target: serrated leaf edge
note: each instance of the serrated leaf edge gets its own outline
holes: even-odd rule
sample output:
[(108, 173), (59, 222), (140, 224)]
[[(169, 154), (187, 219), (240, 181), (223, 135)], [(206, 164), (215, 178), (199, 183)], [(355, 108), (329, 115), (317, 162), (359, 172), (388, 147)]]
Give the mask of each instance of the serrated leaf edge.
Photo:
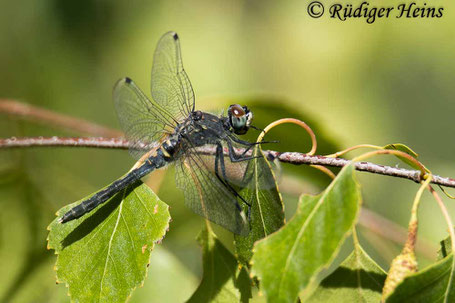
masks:
[[(73, 301), (72, 298), (69, 285), (67, 281), (61, 280), (59, 279), (57, 271), (58, 269), (57, 263), (59, 254), (56, 249), (50, 247), (49, 239), (50, 237), (50, 232), (46, 238), (47, 244), (46, 248), (49, 250), (54, 250), (54, 255), (57, 255), (57, 259), (55, 264), (53, 268), (55, 272), (55, 276), (56, 284), (60, 284), (64, 283), (64, 284), (67, 289), (67, 296), (71, 298), (71, 301)], [(169, 229), (170, 223), (172, 219), (170, 215), (168, 218), (167, 224), (163, 231), (158, 240), (153, 241), (153, 245), (149, 248), (150, 253), (152, 252), (157, 242), (162, 241), (166, 234)], [(135, 289), (139, 287), (143, 287), (143, 286), (148, 275), (148, 268), (150, 264), (150, 259), (145, 267), (145, 273), (144, 278), (139, 285), (134, 287), (130, 289), (130, 292), (126, 299), (126, 303), (130, 299)], [(57, 221), (57, 217), (47, 226), (47, 230), (50, 231), (52, 225)], [(165, 208), (163, 211), (169, 212), (170, 206), (163, 202), (165, 204)], [(122, 207), (124, 202), (124, 198), (123, 197), (119, 207)], [(55, 214), (58, 218), (59, 215), (58, 210)], [(161, 201), (157, 195), (152, 191), (155, 196)], [(114, 230), (113, 234), (116, 232)], [(120, 216), (120, 210), (119, 213)], [(104, 274), (103, 277), (104, 279)]]

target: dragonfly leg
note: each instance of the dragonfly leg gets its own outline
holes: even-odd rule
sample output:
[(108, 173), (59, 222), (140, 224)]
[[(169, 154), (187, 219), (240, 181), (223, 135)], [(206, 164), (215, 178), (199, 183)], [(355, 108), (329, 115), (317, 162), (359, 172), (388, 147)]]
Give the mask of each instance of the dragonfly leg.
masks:
[(242, 157), (246, 156), (244, 155), (249, 152), (255, 145), (267, 143), (275, 143), (279, 141), (263, 141), (259, 142), (252, 143), (248, 146), (249, 147), (245, 149), (240, 156)]
[[(228, 144), (229, 156), (231, 162), (237, 162), (246, 161), (257, 158), (262, 158), (262, 154), (261, 156), (251, 156), (245, 157), (243, 152), (240, 156), (236, 155), (233, 147), (231, 142), (228, 140), (226, 140), (227, 146)], [(251, 147), (252, 146), (248, 147), (251, 148)]]
[[(219, 143), (218, 143), (216, 148), (215, 167), (215, 174), (219, 180), (227, 188), (234, 194), (234, 196), (242, 200), (248, 207), (248, 217), (251, 215), (249, 215), (251, 208), (251, 203), (247, 202), (229, 183), (226, 174), (224, 160), (223, 148), (221, 144)], [(222, 178), (220, 177), (219, 172), (218, 166), (220, 166), (221, 170)], [(238, 204), (237, 202), (236, 204), (240, 211), (242, 211), (242, 210)]]
[(233, 135), (228, 137), (234, 141), (235, 142), (244, 145), (248, 146), (252, 146), (262, 144), (274, 143), (278, 143), (278, 141), (266, 141), (254, 142), (250, 142), (240, 139), (237, 137)]
[(244, 157), (248, 151), (252, 149), (254, 145), (249, 146), (247, 149), (246, 147), (245, 151), (239, 156)]

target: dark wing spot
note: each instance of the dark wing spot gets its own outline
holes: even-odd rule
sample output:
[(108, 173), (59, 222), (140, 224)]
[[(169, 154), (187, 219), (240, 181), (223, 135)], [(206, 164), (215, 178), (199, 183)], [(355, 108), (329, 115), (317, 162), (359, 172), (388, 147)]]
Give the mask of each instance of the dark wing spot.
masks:
[(128, 77), (125, 77), (125, 81), (128, 85), (129, 84), (133, 81)]
[(178, 40), (179, 38), (177, 34), (177, 33), (174, 32), (173, 35), (174, 40)]

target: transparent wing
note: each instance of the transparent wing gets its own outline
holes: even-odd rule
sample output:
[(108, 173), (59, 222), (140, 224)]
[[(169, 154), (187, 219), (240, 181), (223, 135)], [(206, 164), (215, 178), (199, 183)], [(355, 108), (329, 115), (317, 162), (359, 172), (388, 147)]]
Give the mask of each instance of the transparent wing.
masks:
[(215, 162), (215, 157), (208, 157), (203, 160), (198, 154), (187, 151), (186, 155), (181, 158), (176, 164), (176, 182), (178, 187), (184, 191), (185, 200), (185, 204), (196, 213), (215, 223), (220, 225), (237, 234), (247, 235), (249, 231), (249, 225), (244, 212), (240, 210), (237, 199), (231, 191), (220, 182), (216, 176), (205, 163), (210, 158)]
[(115, 86), (113, 92), (113, 98), (119, 121), (124, 132), (128, 140), (132, 141), (133, 145), (130, 149), (130, 153), (134, 158), (139, 159), (143, 154), (149, 150), (151, 146), (163, 136), (173, 130), (174, 126), (174, 122), (171, 118), (171, 114), (159, 105), (148, 99), (145, 95), (135, 84), (130, 78), (125, 78), (118, 81)]
[(158, 43), (154, 56), (151, 78), (151, 93), (154, 100), (169, 111), (172, 117), (179, 118), (186, 118), (194, 109), (195, 99), (192, 87), (188, 77), (184, 70), (182, 60), (178, 35), (174, 32), (169, 32), (164, 34)]

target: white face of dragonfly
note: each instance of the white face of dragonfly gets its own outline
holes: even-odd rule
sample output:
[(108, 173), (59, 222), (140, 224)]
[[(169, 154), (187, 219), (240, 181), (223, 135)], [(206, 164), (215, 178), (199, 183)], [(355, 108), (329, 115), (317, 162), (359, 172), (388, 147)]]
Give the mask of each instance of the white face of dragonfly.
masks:
[(239, 104), (234, 104), (229, 107), (228, 112), (229, 122), (233, 129), (235, 134), (241, 135), (245, 134), (248, 130), (250, 126), (253, 116), (252, 112), (245, 106), (237, 105)]

